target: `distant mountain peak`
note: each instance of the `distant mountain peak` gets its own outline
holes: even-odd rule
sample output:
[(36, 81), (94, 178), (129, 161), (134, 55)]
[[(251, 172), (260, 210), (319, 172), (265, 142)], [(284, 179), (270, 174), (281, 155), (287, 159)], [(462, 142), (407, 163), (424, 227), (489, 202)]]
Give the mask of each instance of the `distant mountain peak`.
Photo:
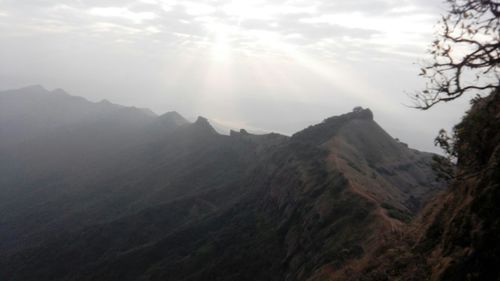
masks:
[(248, 131), (244, 129), (240, 129), (239, 132), (234, 130), (230, 130), (230, 136), (248, 136), (253, 135), (248, 132)]
[(210, 125), (208, 119), (204, 117), (200, 116), (199, 115), (195, 122), (195, 124), (206, 124)]
[(103, 99), (98, 103), (106, 105), (112, 105), (112, 104), (109, 100), (105, 99)]
[(366, 121), (370, 122), (374, 122), (372, 110), (358, 106), (350, 112), (341, 115), (330, 117), (324, 120), (320, 123), (309, 127), (293, 135), (293, 138), (297, 140), (319, 144), (329, 140), (329, 139), (337, 134), (341, 129), (343, 127), (351, 123), (351, 121), (358, 120)]
[(69, 94), (64, 90), (60, 88), (58, 88), (51, 91), (52, 94), (61, 95), (68, 96)]
[(168, 112), (167, 112), (161, 115), (160, 118), (180, 118), (184, 119), (184, 117), (177, 112), (175, 111), (170, 111)]
[(175, 111), (171, 111), (166, 113), (165, 113), (158, 117), (158, 119), (161, 123), (169, 125), (180, 126), (181, 126), (188, 123), (188, 121), (181, 115), (177, 112)]
[(351, 115), (353, 118), (360, 119), (364, 119), (373, 120), (373, 112), (368, 108), (365, 109), (360, 106), (354, 107), (351, 113), (347, 113), (347, 115)]
[(14, 91), (21, 92), (38, 93), (45, 93), (49, 92), (48, 90), (41, 85), (37, 84), (33, 85), (27, 86), (26, 87), (22, 87), (18, 89), (17, 89)]
[(329, 127), (333, 127), (337, 128), (345, 125), (353, 120), (358, 120), (373, 121), (374, 117), (373, 112), (368, 108), (364, 108), (357, 106), (352, 111), (341, 115), (335, 116), (325, 119), (321, 124), (317, 124)]
[(199, 116), (195, 122), (192, 124), (196, 127), (211, 133), (218, 134), (216, 131), (209, 122), (207, 118), (200, 116)]

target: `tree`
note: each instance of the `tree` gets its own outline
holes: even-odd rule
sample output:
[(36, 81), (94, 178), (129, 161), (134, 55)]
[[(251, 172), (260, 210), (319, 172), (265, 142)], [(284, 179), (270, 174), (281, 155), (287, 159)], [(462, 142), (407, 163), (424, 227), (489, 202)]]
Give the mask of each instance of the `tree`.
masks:
[(426, 110), (440, 102), (446, 102), (456, 99), (469, 92), (479, 94), (492, 91), (499, 88), (500, 76), (500, 0), (446, 0), (450, 7), (447, 16), (443, 16), (441, 22), (441, 29), (431, 47), (429, 51), (432, 56), (432, 61), (426, 63), (422, 66), (420, 75), (428, 79), (426, 89), (412, 96), (416, 108)]
[(448, 182), (455, 178), (456, 165), (457, 159), (456, 134), (452, 136), (449, 136), (445, 130), (441, 129), (438, 135), (434, 141), (435, 145), (440, 147), (444, 151), (445, 156), (434, 155), (432, 159), (433, 161), (431, 166), (436, 174), (436, 179), (439, 181), (443, 181)]

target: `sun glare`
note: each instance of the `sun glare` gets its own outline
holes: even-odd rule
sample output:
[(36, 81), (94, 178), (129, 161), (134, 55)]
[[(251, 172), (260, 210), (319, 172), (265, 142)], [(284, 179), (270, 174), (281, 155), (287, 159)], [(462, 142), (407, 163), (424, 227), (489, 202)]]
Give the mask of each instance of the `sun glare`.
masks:
[(213, 12), (219, 12), (227, 15), (222, 19), (209, 16), (204, 17), (203, 19), (206, 23), (206, 27), (208, 32), (208, 39), (211, 45), (211, 53), (213, 59), (220, 62), (226, 62), (230, 59), (235, 47), (231, 42), (238, 41), (243, 38), (254, 37), (259, 41), (263, 41), (256, 35), (254, 31), (241, 32), (241, 25), (245, 20), (256, 19), (263, 21), (272, 20), (271, 14), (265, 6), (264, 6), (262, 1), (250, 2), (237, 0), (239, 1), (232, 1), (222, 6), (217, 7)]
[(232, 52), (231, 47), (231, 38), (232, 28), (224, 24), (214, 23), (209, 26), (209, 31), (212, 42), (211, 53), (212, 51), (212, 56), (215, 60), (223, 62), (229, 60), (231, 52)]
[(251, 1), (253, 2), (245, 1), (234, 1), (222, 7), (222, 11), (226, 14), (230, 16), (239, 18), (239, 21), (247, 19), (254, 19), (267, 20), (271, 19), (269, 12), (271, 11), (270, 7), (264, 6), (265, 3), (262, 3), (262, 1)]
[[(214, 14), (205, 14), (196, 19), (203, 22), (207, 32), (205, 39), (208, 47), (207, 54), (211, 64), (207, 69), (205, 88), (207, 93), (213, 93), (207, 98), (222, 97), (226, 100), (231, 97), (232, 84), (228, 79), (238, 67), (244, 64), (252, 70), (255, 77), (260, 77), (262, 83), (268, 80), (274, 82), (278, 80), (282, 81), (281, 85), (289, 85), (288, 97), (305, 102), (315, 98), (313, 94), (307, 93), (288, 75), (282, 75), (282, 69), (273, 70), (273, 65), (296, 67), (305, 73), (310, 73), (331, 85), (346, 96), (351, 96), (368, 104), (383, 104), (389, 108), (388, 102), (380, 97), (370, 85), (359, 85), (356, 75), (348, 66), (339, 61), (321, 59), (313, 54), (314, 48), (303, 47), (292, 43), (288, 40), (294, 36), (300, 39), (301, 34), (282, 34), (272, 29), (250, 28), (244, 24), (256, 20), (262, 24), (266, 23), (271, 26), (275, 17), (280, 15), (282, 6), (270, 5), (258, 5), (260, 1), (255, 2), (241, 1), (233, 1), (222, 6), (215, 7)], [(325, 24), (332, 24), (344, 19), (342, 14), (335, 18), (316, 18), (318, 22)], [(380, 21), (376, 27), (385, 27), (385, 21)], [(214, 16), (218, 13), (224, 14), (224, 17)], [(365, 19), (355, 14), (357, 20)], [(360, 27), (350, 25), (351, 21), (345, 23), (351, 27)], [(369, 91), (373, 95), (366, 95)]]

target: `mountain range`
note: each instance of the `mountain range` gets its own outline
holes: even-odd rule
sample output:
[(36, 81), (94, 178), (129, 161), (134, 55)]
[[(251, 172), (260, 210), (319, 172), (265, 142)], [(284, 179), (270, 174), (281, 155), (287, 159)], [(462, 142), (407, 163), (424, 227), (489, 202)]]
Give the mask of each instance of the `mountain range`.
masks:
[[(59, 90), (49, 91), (37, 85), (25, 88), (0, 93), (0, 275), (7, 280), (272, 280), (363, 280), (381, 280), (380, 272), (394, 265), (390, 249), (405, 249), (405, 253), (415, 253), (405, 239), (424, 230), (414, 231), (416, 221), (428, 226), (437, 211), (430, 206), (450, 199), (443, 182), (438, 182), (432, 164), (435, 155), (410, 148), (384, 131), (375, 121), (372, 110), (358, 107), (351, 112), (330, 118), (289, 136), (274, 133), (252, 134), (243, 129), (224, 135), (218, 133), (206, 118), (200, 116), (192, 123), (174, 111), (159, 116), (147, 109), (121, 106), (105, 101), (94, 103)], [(402, 270), (398, 280), (411, 273)], [(376, 256), (388, 263), (376, 263)]]

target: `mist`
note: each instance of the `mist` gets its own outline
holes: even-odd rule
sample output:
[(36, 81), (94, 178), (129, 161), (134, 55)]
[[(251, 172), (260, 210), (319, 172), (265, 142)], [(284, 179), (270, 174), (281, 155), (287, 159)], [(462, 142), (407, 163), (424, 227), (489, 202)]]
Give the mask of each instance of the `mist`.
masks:
[(427, 113), (412, 109), (408, 95), (425, 87), (424, 81), (418, 77), (418, 63), (426, 58), (426, 50), (431, 42), (435, 25), (442, 10), (439, 1), (410, 0), (406, 1), (377, 0), (366, 3), (362, 1), (229, 1), (64, 1), (4, 1), (0, 5), (0, 89), (5, 90), (38, 84), (50, 89), (62, 88), (71, 94), (95, 101), (106, 99), (118, 104), (148, 108), (159, 114), (174, 110), (193, 120), (200, 115), (232, 128), (244, 128), (257, 131), (277, 132), (289, 135), (331, 116), (347, 112), (356, 106), (372, 108), (378, 122), (392, 134), (416, 148), (428, 151), (438, 151), (432, 143), (439, 129), (449, 129), (458, 122), (468, 103), (465, 99), (451, 105), (440, 105)]

